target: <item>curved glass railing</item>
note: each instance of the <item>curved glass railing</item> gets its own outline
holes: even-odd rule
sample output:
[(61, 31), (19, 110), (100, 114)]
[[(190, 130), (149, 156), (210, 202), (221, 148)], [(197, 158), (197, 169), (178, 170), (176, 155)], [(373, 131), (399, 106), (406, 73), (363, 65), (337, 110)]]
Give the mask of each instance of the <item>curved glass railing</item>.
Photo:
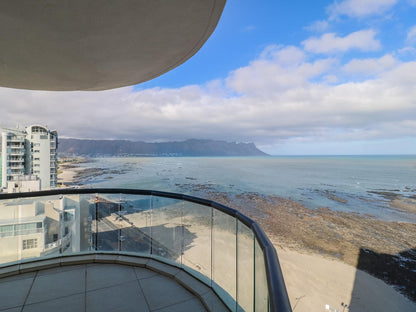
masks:
[(276, 252), (270, 241), (257, 223), (235, 210), (215, 202), (180, 194), (143, 190), (113, 189), (63, 189), (30, 193), (0, 194), (0, 267), (44, 258), (87, 253), (112, 252), (152, 258), (181, 268), (211, 287), (228, 307), (232, 311), (291, 311), (289, 302)]

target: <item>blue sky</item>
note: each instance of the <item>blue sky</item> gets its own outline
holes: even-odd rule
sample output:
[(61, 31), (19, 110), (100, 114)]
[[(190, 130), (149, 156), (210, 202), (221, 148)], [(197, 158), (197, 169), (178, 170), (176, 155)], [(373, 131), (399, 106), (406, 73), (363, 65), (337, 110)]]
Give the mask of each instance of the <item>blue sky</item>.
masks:
[[(189, 61), (168, 73), (149, 82), (137, 86), (138, 90), (151, 87), (163, 87), (174, 88), (194, 84), (202, 84), (208, 81), (220, 78), (225, 79), (229, 72), (241, 67), (245, 66), (258, 57), (267, 46), (274, 45), (286, 46), (291, 45), (302, 47), (302, 42), (311, 37), (317, 37), (326, 33), (333, 33), (340, 37), (344, 37), (354, 32), (371, 29), (376, 33), (374, 37), (380, 41), (380, 49), (370, 50), (348, 49), (334, 55), (344, 61), (356, 58), (380, 57), (388, 53), (395, 53), (397, 49), (407, 46), (406, 41), (409, 30), (416, 25), (416, 1), (378, 0), (342, 1), (329, 1), (317, 0), (313, 1), (297, 0), (289, 1), (267, 0), (259, 2), (254, 0), (228, 0), (221, 19), (215, 32), (201, 50)], [(350, 2), (352, 6), (356, 3), (357, 7), (364, 6), (367, 2), (369, 7), (375, 8), (373, 13), (364, 14), (366, 10), (361, 14), (347, 11), (334, 15), (333, 11), (341, 11), (333, 4)], [(414, 60), (416, 54), (401, 55), (402, 60)], [(315, 55), (309, 55), (312, 59)]]
[(304, 0), (280, 1), (228, 0), (217, 28), (199, 52), (181, 66), (151, 81), (135, 86), (100, 92), (48, 92), (17, 90), (0, 88), (0, 98), (11, 107), (0, 118), (0, 125), (11, 126), (17, 124), (43, 123), (57, 129), (63, 137), (156, 141), (179, 140), (190, 138), (224, 139), (230, 141), (254, 142), (265, 152), (276, 154), (416, 154), (416, 0), (364, 0), (310, 1)]

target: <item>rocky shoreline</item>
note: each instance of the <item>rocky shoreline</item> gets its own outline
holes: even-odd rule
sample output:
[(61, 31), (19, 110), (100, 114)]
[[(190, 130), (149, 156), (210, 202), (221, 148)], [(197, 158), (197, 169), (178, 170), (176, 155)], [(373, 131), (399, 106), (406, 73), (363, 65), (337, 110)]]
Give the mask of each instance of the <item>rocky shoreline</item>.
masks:
[[(61, 158), (58, 164), (58, 184), (61, 184), (61, 186), (82, 186), (86, 182), (90, 180), (100, 176), (107, 175), (106, 179), (112, 179), (111, 175), (119, 175), (128, 171), (126, 170), (110, 170), (105, 168), (87, 167), (89, 166), (81, 167), (79, 166), (82, 164), (94, 163), (94, 159), (79, 157), (69, 157), (67, 158)], [(68, 175), (64, 178), (62, 177), (65, 173)]]

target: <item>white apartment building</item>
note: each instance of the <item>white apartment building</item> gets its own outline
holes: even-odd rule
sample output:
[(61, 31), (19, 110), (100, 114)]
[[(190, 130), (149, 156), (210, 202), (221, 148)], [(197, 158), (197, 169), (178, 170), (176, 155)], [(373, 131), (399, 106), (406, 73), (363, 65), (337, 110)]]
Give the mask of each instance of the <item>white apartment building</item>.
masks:
[(37, 176), (40, 180), (41, 190), (49, 189), (57, 186), (57, 132), (54, 130), (52, 131), (45, 127), (40, 125), (31, 125), (24, 130), (14, 129), (1, 129), (2, 145), (2, 171), (1, 188), (7, 188), (9, 182), (22, 181), (22, 175), (28, 175)]

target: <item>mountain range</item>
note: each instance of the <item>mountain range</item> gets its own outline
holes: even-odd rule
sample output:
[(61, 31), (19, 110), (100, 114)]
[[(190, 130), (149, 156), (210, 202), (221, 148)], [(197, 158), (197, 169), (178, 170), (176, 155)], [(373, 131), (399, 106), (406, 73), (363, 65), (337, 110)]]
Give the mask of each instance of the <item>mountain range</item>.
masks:
[(139, 141), (117, 140), (93, 140), (65, 138), (59, 138), (58, 155), (62, 157), (69, 156), (106, 157), (148, 156), (263, 156), (268, 155), (256, 147), (254, 143), (245, 143), (229, 142), (218, 140), (212, 140), (190, 139), (184, 141), (180, 141), (156, 143), (150, 143)]

